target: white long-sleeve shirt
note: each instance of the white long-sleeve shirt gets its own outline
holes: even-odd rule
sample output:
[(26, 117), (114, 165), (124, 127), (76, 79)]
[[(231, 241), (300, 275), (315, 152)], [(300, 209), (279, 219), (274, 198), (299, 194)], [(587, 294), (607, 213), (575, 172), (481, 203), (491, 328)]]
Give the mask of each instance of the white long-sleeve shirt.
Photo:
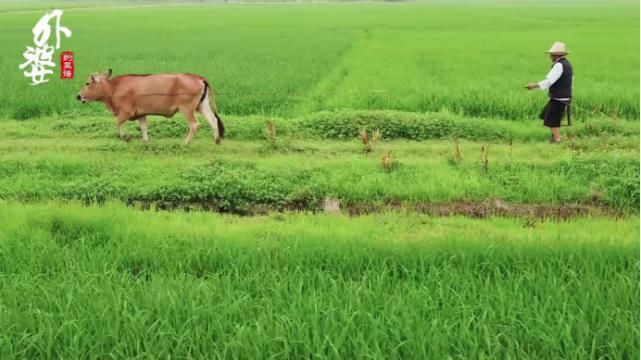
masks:
[[(538, 83), (541, 90), (546, 90), (554, 84), (561, 76), (563, 72), (563, 65), (558, 61), (554, 63), (554, 64), (546, 76), (546, 78)], [(560, 98), (556, 100), (563, 100), (567, 101), (570, 98)]]
[(538, 83), (540, 88), (540, 89), (545, 90), (552, 86), (561, 76), (563, 72), (563, 67), (561, 63), (557, 62), (556, 62), (546, 76), (546, 78)]

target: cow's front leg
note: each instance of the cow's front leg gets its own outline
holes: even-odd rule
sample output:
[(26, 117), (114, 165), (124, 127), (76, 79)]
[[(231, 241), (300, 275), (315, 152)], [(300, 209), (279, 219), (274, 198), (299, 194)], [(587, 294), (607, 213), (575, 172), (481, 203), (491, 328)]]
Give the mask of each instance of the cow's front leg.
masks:
[(116, 122), (117, 128), (120, 138), (127, 142), (129, 142), (131, 139), (129, 135), (125, 133), (124, 127), (124, 123), (128, 120), (129, 116), (125, 114), (122, 113), (118, 115)]
[(144, 143), (147, 143), (148, 139), (147, 128), (147, 121), (146, 117), (143, 117), (138, 120), (139, 126), (141, 130), (142, 134), (142, 139)]

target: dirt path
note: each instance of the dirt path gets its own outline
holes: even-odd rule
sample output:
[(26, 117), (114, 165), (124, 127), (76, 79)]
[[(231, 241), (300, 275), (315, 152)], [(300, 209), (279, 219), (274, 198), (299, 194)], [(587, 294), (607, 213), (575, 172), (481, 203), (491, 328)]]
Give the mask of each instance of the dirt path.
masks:
[(601, 204), (522, 204), (508, 203), (498, 199), (480, 201), (461, 201), (442, 203), (409, 203), (393, 202), (374, 204), (350, 204), (343, 206), (328, 206), (324, 203), (314, 205), (290, 203), (279, 209), (265, 204), (253, 204), (237, 211), (230, 211), (223, 209), (217, 202), (137, 201), (131, 201), (127, 205), (146, 210), (169, 211), (203, 211), (225, 213), (246, 216), (256, 216), (287, 211), (314, 212), (323, 213), (340, 213), (352, 216), (358, 216), (377, 213), (392, 212), (409, 212), (442, 217), (459, 216), (474, 218), (502, 217), (513, 218), (521, 218), (527, 221), (526, 226), (532, 221), (548, 219), (565, 220), (582, 217), (596, 216), (617, 218), (626, 215), (618, 211)]

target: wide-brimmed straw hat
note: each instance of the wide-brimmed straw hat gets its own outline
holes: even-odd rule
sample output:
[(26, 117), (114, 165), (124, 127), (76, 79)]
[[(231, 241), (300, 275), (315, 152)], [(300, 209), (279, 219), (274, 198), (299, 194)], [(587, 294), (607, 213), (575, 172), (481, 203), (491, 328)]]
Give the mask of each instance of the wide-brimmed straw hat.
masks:
[(556, 41), (558, 42), (554, 42), (554, 43), (548, 51), (546, 51), (547, 53), (555, 55), (565, 55), (570, 54), (570, 51), (568, 51), (567, 52), (565, 43)]

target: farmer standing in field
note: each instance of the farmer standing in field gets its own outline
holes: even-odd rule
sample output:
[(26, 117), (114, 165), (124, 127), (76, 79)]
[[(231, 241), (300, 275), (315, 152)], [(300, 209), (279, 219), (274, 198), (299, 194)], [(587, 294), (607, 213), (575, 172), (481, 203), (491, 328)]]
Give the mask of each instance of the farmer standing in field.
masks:
[(530, 83), (525, 86), (529, 90), (537, 88), (544, 90), (548, 89), (549, 95), (549, 101), (545, 106), (539, 117), (544, 121), (544, 126), (550, 128), (552, 135), (551, 143), (561, 143), (560, 130), (561, 119), (566, 112), (569, 125), (571, 113), (570, 105), (572, 94), (573, 71), (570, 62), (564, 57), (571, 52), (567, 51), (565, 44), (561, 42), (555, 42), (547, 52), (549, 53), (553, 64), (551, 69), (544, 80), (537, 83)]

